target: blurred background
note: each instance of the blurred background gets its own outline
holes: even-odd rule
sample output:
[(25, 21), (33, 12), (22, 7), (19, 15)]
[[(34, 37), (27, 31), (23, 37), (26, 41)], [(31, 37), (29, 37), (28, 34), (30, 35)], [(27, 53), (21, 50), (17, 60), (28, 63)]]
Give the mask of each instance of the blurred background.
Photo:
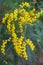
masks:
[[(1, 54), (1, 52), (0, 52), (0, 65), (6, 65), (7, 64), (7, 65), (43, 65), (43, 14), (41, 15), (41, 18), (38, 21), (41, 21), (41, 23), (40, 22), (38, 22), (34, 24), (34, 27), (33, 28), (34, 28), (34, 30), (32, 30), (33, 33), (32, 34), (33, 36), (31, 38), (33, 38), (33, 40), (35, 42), (36, 46), (37, 49), (35, 50), (35, 52), (32, 53), (29, 49), (29, 58), (30, 60), (27, 61), (25, 59), (22, 58), (22, 59), (16, 55), (17, 55), (16, 52), (13, 53), (13, 52), (10, 46), (9, 49), (8, 48), (9, 52), (7, 53), (7, 59), (6, 59), (6, 56), (5, 57)], [(34, 8), (39, 11), (39, 10), (43, 10), (43, 0), (0, 0), (0, 45), (1, 45), (2, 40), (3, 36), (4, 36), (3, 31), (1, 32), (2, 29), (2, 26), (3, 25), (1, 21), (2, 21), (2, 19), (5, 13), (10, 13), (10, 12), (13, 12), (14, 10), (21, 2), (29, 2), (32, 5), (31, 8)], [(38, 44), (36, 44), (36, 40), (38, 36)], [(32, 29), (32, 27), (30, 27), (30, 29), (29, 29), (31, 31), (30, 29)], [(36, 33), (35, 32), (37, 32), (37, 35), (35, 36)], [(41, 41), (39, 41), (39, 38)], [(7, 62), (9, 61), (9, 64)], [(30, 36), (31, 34), (29, 34)], [(39, 42), (41, 43), (39, 44)], [(28, 30), (28, 27), (27, 30)], [(25, 35), (28, 36), (28, 35)], [(15, 54), (13, 55), (13, 54)], [(27, 34), (28, 34), (28, 33)], [(10, 50), (11, 49), (11, 50)], [(36, 53), (36, 54), (35, 54)], [(14, 56), (15, 55), (15, 56)]]

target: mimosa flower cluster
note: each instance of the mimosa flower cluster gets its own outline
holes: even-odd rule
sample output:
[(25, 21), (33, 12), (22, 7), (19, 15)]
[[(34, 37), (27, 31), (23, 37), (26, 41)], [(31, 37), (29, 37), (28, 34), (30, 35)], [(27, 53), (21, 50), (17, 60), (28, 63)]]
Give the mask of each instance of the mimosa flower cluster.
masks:
[[(16, 8), (13, 13), (9, 13), (5, 14), (4, 19), (3, 17), (2, 22), (3, 24), (7, 23), (6, 27), (7, 33), (11, 35), (12, 37), (10, 39), (10, 36), (8, 40), (4, 40), (2, 43), (1, 50), (4, 55), (5, 55), (5, 48), (7, 43), (8, 45), (8, 41), (11, 41), (12, 38), (12, 42), (15, 50), (17, 54), (21, 57), (23, 56), (27, 61), (28, 59), (28, 55), (26, 51), (26, 45), (29, 45), (31, 50), (34, 51), (35, 47), (35, 46), (31, 40), (29, 39), (25, 39), (23, 28), (23, 25), (29, 23), (31, 24), (37, 20), (43, 12), (43, 11), (38, 11), (40, 12), (35, 13), (36, 11), (37, 10), (33, 9), (29, 11), (27, 11), (24, 7), (30, 8), (30, 4), (26, 2), (25, 2), (21, 4), (20, 4), (19, 8)], [(17, 34), (17, 32), (18, 32), (18, 33)], [(20, 34), (20, 35), (19, 36), (19, 34)], [(9, 42), (9, 43), (10, 43), (11, 42)]]

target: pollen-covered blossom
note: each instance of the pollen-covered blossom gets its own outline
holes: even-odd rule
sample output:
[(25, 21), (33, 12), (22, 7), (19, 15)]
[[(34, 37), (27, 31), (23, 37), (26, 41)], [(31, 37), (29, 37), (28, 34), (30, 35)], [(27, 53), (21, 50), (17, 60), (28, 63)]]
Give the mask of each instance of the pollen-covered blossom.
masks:
[(27, 43), (30, 47), (32, 51), (35, 49), (35, 44), (34, 46), (33, 42), (29, 39), (26, 40)]
[(30, 4), (27, 2), (22, 2), (22, 4), (20, 6), (21, 8), (26, 7), (30, 7)]
[(2, 17), (2, 23), (5, 23), (6, 20), (9, 16), (8, 12), (7, 15), (6, 13), (3, 19)]
[[(26, 45), (30, 46), (30, 48), (33, 52), (35, 48), (35, 46), (31, 40), (30, 39), (26, 39), (25, 41), (25, 36), (23, 35), (24, 33), (23, 29), (23, 25), (29, 23), (31, 24), (35, 22), (40, 16), (43, 12), (43, 11), (40, 11), (36, 13), (36, 11), (37, 10), (33, 9), (29, 11), (26, 10), (25, 7), (29, 8), (30, 6), (30, 4), (26, 2), (25, 2), (21, 4), (20, 7), (15, 9), (13, 13), (7, 14), (6, 13), (3, 19), (2, 18), (2, 23), (6, 24), (4, 23), (6, 22), (7, 23), (6, 27), (7, 31), (7, 33), (11, 35), (11, 38), (7, 38), (9, 39), (3, 41), (1, 46), (1, 50), (4, 55), (5, 55), (5, 48), (7, 43), (8, 45), (8, 41), (11, 41), (12, 41), (14, 49), (19, 56), (22, 57), (23, 56), (27, 61), (28, 59), (28, 55), (26, 51)], [(20, 32), (17, 34), (17, 33), (19, 30)], [(17, 28), (17, 32), (16, 30)], [(10, 43), (11, 42), (9, 42), (9, 43)]]
[(9, 39), (3, 41), (2, 44), (1, 48), (2, 54), (6, 55), (5, 54), (5, 48), (8, 43), (9, 40), (10, 42), (11, 38), (9, 36)]
[(18, 14), (19, 12), (18, 11), (20, 10), (16, 9), (15, 9), (13, 14), (15, 14), (13, 16), (16, 21), (18, 18)]

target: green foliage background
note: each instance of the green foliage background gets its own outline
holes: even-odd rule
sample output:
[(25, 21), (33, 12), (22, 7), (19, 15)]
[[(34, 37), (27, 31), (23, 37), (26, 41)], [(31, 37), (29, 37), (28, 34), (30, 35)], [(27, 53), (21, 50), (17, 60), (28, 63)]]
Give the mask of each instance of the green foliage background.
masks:
[[(42, 51), (42, 48), (43, 48), (43, 13), (40, 17), (35, 23), (33, 23), (33, 26), (30, 25), (29, 24), (27, 25), (26, 33), (25, 33), (26, 38), (30, 38), (36, 46), (36, 48), (34, 52), (31, 51), (30, 48), (28, 48), (28, 46), (27, 47), (28, 49), (27, 49), (27, 52), (29, 56), (29, 60), (27, 61), (26, 62), (28, 65), (31, 65), (32, 62), (32, 65), (37, 65), (36, 54), (37, 54)], [(36, 2), (31, 0), (17, 0), (15, 1), (15, 0), (0, 0), (0, 47), (3, 39), (7, 39), (9, 36), (6, 36), (7, 34), (5, 34), (5, 31), (6, 29), (5, 29), (6, 27), (1, 23), (1, 21), (5, 13), (7, 13), (7, 12), (10, 13), (10, 12), (13, 12), (13, 11), (20, 3), (24, 1), (30, 2), (30, 3), (32, 5), (31, 8), (36, 8), (38, 12), (38, 11), (43, 8), (43, 3), (42, 3), (42, 0), (40, 1), (40, 0), (37, 1)], [(22, 63), (25, 62), (25, 59), (24, 58), (20, 58), (13, 49), (12, 47), (13, 45), (11, 43), (7, 46), (8, 47), (8, 49), (6, 48), (6, 51), (8, 51), (6, 52), (6, 56), (4, 56), (1, 54), (1, 51), (0, 51), (0, 65), (6, 65), (6, 63), (3, 62), (4, 60), (8, 61), (8, 64), (7, 65), (26, 65)], [(40, 42), (37, 42), (38, 39), (40, 40)], [(37, 7), (34, 5), (37, 4)], [(9, 57), (9, 55), (12, 55)], [(28, 51), (30, 51), (28, 52)], [(7, 56), (7, 57), (6, 57)]]

